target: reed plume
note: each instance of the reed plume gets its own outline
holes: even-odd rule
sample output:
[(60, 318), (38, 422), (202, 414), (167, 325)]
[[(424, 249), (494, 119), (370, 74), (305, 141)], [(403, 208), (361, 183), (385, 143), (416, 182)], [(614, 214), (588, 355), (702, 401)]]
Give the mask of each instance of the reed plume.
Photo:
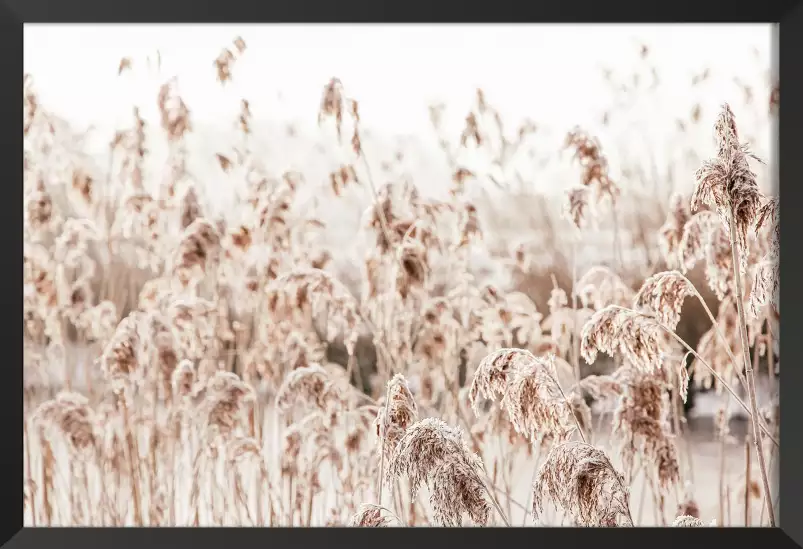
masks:
[(480, 476), (483, 466), (479, 457), (470, 451), (463, 438), (462, 430), (450, 427), (438, 418), (428, 418), (411, 425), (396, 447), (390, 460), (385, 477), (387, 484), (398, 477), (408, 477), (414, 497), (422, 483), (430, 487), (430, 499), (436, 519), (442, 526), (461, 526), (463, 513), (467, 513), (475, 524), (484, 525), (488, 522), (490, 510), (486, 488)]
[[(755, 175), (750, 169), (747, 158), (751, 157), (758, 160), (739, 139), (734, 116), (729, 106), (724, 104), (715, 124), (715, 136), (718, 149), (716, 157), (703, 163), (697, 174), (697, 186), (692, 197), (692, 208), (696, 210), (702, 203), (716, 209), (724, 226), (728, 229), (731, 253), (735, 295), (739, 321), (740, 337), (752, 417), (752, 435), (760, 467), (765, 493), (769, 494), (769, 484), (759, 428), (759, 416), (755, 390), (755, 382), (748, 344), (746, 321), (742, 302), (744, 298), (741, 277), (746, 268), (748, 256), (748, 232), (758, 217), (762, 199)], [(774, 513), (770, 497), (766, 497), (767, 509), (771, 525), (775, 524)]]
[(588, 444), (577, 442), (565, 442), (552, 448), (540, 468), (533, 483), (533, 515), (536, 520), (543, 511), (545, 502), (548, 498), (570, 515), (580, 526), (634, 526), (630, 512), (629, 493), (622, 475), (617, 472), (603, 451)]
[(395, 518), (395, 516), (383, 507), (371, 504), (361, 504), (357, 512), (349, 519), (349, 526), (356, 527), (385, 527), (389, 525), (391, 521), (390, 517), (383, 516), (383, 512), (390, 514)]
[(685, 515), (681, 515), (676, 517), (672, 525), (674, 527), (704, 527), (704, 524), (699, 518), (691, 516)]

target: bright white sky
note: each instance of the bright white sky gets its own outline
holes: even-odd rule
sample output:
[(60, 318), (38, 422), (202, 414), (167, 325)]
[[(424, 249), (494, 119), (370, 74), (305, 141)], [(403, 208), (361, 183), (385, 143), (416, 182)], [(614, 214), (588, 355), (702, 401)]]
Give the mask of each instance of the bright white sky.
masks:
[[(708, 66), (727, 75), (748, 64), (768, 69), (771, 49), (771, 25), (533, 25), (529, 24), (437, 25), (364, 24), (360, 25), (166, 25), (24, 25), (24, 71), (32, 73), (43, 104), (79, 126), (91, 124), (103, 128), (129, 122), (132, 104), (140, 104), (147, 117), (156, 117), (155, 89), (167, 77), (178, 75), (182, 93), (196, 121), (233, 120), (241, 96), (250, 99), (255, 117), (314, 122), (323, 84), (333, 75), (341, 78), (349, 95), (360, 100), (363, 123), (390, 133), (416, 133), (428, 125), (427, 105), (436, 100), (445, 101), (461, 120), (477, 86), (484, 88), (490, 100), (515, 121), (527, 115), (542, 123), (569, 126), (585, 124), (609, 102), (599, 78), (602, 66), (629, 72), (638, 62), (638, 44), (647, 42), (669, 94), (680, 100), (688, 88), (690, 76)], [(216, 80), (213, 59), (239, 34), (249, 47), (234, 68), (234, 83), (223, 90)], [(145, 59), (159, 50), (162, 60), (162, 75), (148, 72)], [(135, 70), (118, 78), (117, 69), (121, 57), (132, 57)], [(725, 87), (712, 93), (717, 105), (738, 91)]]

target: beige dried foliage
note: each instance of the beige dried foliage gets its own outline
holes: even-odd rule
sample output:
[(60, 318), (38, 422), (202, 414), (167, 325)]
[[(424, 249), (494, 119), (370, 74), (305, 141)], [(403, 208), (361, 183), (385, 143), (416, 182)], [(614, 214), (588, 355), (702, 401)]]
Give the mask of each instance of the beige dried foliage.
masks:
[(686, 297), (695, 295), (696, 291), (690, 281), (680, 273), (676, 271), (664, 271), (647, 278), (634, 299), (634, 307), (639, 308), (644, 307), (657, 317), (658, 321), (674, 331), (680, 321), (682, 305)]
[(756, 181), (756, 176), (749, 167), (748, 158), (761, 161), (750, 152), (746, 144), (740, 142), (733, 112), (728, 104), (724, 103), (715, 123), (715, 139), (718, 149), (716, 158), (705, 161), (696, 174), (697, 185), (691, 199), (691, 207), (694, 212), (704, 205), (716, 210), (723, 224), (727, 228), (733, 215), (737, 237), (746, 257), (749, 231), (756, 221), (762, 200), (762, 196)]
[(626, 369), (623, 375), (619, 376), (623, 390), (613, 414), (613, 434), (621, 440), (620, 451), (624, 463), (631, 468), (637, 454), (645, 457), (650, 467), (654, 470), (661, 489), (668, 490), (680, 481), (678, 453), (669, 425), (669, 411), (668, 398), (665, 385), (653, 375), (645, 374), (633, 369)]
[(339, 335), (344, 335), (349, 352), (353, 352), (359, 333), (361, 322), (358, 303), (345, 286), (329, 274), (319, 269), (307, 268), (294, 270), (284, 274), (269, 283), (265, 289), (269, 311), (277, 319), (291, 317), (299, 312), (308, 312), (313, 318), (325, 313), (327, 317), (328, 330), (324, 337), (330, 340)]
[(476, 525), (484, 525), (488, 522), (490, 509), (485, 488), (480, 476), (484, 466), (479, 457), (470, 451), (463, 438), (462, 429), (453, 428), (437, 418), (426, 418), (411, 426), (399, 442), (389, 462), (385, 480), (389, 485), (395, 478), (406, 477), (409, 481), (414, 496), (422, 484), (427, 484), (430, 492), (430, 500), (436, 521), (443, 526), (461, 526), (464, 512)]
[(132, 381), (136, 381), (137, 376), (141, 375), (140, 350), (141, 346), (140, 327), (143, 317), (142, 313), (132, 312), (118, 324), (115, 333), (105, 348), (100, 359), (102, 370), (115, 392), (120, 393), (126, 389)]
[(358, 510), (350, 519), (348, 525), (354, 527), (387, 527), (390, 523), (390, 518), (382, 516), (383, 508), (372, 504), (361, 504)]
[(672, 525), (674, 527), (703, 527), (706, 525), (698, 518), (693, 516), (685, 515), (681, 515), (676, 517)]
[(780, 201), (778, 197), (774, 197), (767, 200), (758, 212), (755, 230), (757, 234), (763, 229), (767, 229), (769, 236), (769, 249), (760, 261), (754, 268), (752, 287), (750, 294), (749, 309), (754, 317), (758, 317), (762, 308), (766, 306), (772, 306), (777, 310), (779, 306), (780, 282)]
[[(741, 361), (735, 365), (727, 348), (738, 349), (739, 337), (738, 316), (735, 299), (729, 296), (720, 303), (716, 318), (717, 325), (712, 327), (703, 334), (697, 346), (697, 353), (720, 377), (729, 382), (735, 380), (738, 374), (744, 367)], [(699, 358), (695, 357), (691, 365), (691, 369), (696, 385), (705, 388), (715, 387), (719, 393), (723, 390), (722, 384), (704, 364)], [(717, 332), (717, 327), (722, 336), (721, 338)]]
[(517, 432), (535, 443), (544, 439), (564, 440), (574, 432), (581, 420), (574, 417), (575, 411), (571, 401), (567, 399), (559, 384), (555, 357), (550, 355), (545, 358), (536, 357), (526, 350), (512, 349), (502, 349), (483, 359), (475, 375), (469, 395), (472, 406), (477, 414), (479, 404), (477, 396), (499, 400), (501, 407), (505, 409), (512, 424)]
[[(477, 186), (488, 178), (501, 192), (522, 185), (510, 204), (523, 206), (531, 176), (521, 166), (547, 167), (551, 161), (529, 146), (537, 127), (530, 120), (510, 129), (481, 89), (456, 136), (446, 136), (445, 105), (429, 112), (452, 180), (442, 199), (433, 198), (407, 171), (418, 161), (402, 139), (385, 158), (363, 147), (369, 115), (335, 77), (325, 85), (318, 110), (320, 126), (331, 120), (338, 137), (316, 146), (334, 169), (323, 181), (308, 162), (301, 171), (275, 172), (260, 146), (250, 100), (235, 98), (234, 141), (197, 158), (192, 114), (175, 78), (161, 80), (155, 95), (157, 139), (167, 143), (167, 156), (157, 155), (144, 107), (137, 107), (108, 143), (108, 166), (97, 166), (86, 147), (90, 135), (77, 135), (42, 103), (27, 74), (23, 91), (23, 298), (26, 479), (23, 500), (26, 526), (300, 526), (491, 525), (490, 508), (505, 522), (525, 506), (514, 497), (516, 482), (535, 473), (532, 510), (543, 521), (549, 499), (575, 524), (593, 526), (632, 525), (627, 487), (604, 451), (568, 439), (598, 440), (587, 398), (614, 406), (608, 445), (629, 477), (638, 461), (655, 484), (654, 505), (677, 505), (675, 525), (703, 526), (694, 518), (711, 511), (676, 489), (681, 469), (669, 413), (672, 390), (685, 402), (691, 370), (697, 383), (721, 391), (742, 376), (729, 351), (740, 345), (727, 217), (733, 209), (752, 317), (745, 328), (760, 372), (772, 366), (774, 395), (759, 413), (767, 426), (778, 429), (779, 199), (761, 196), (727, 105), (716, 122), (718, 154), (698, 171), (694, 196), (673, 195), (666, 214), (632, 216), (631, 187), (624, 197), (597, 139), (576, 128), (565, 139), (580, 166), (581, 179), (564, 194), (563, 212), (580, 236), (607, 198), (614, 206), (618, 245), (648, 254), (652, 273), (656, 240), (668, 271), (645, 277), (637, 268), (592, 267), (568, 290), (559, 235), (546, 208), (533, 214), (535, 234), (521, 235), (515, 219), (485, 203), (496, 198)], [(715, 326), (701, 336), (692, 365), (671, 330), (695, 332), (695, 319), (680, 314), (698, 263), (719, 301)], [(353, 258), (338, 244), (342, 229), (327, 211), (351, 203), (365, 211), (352, 245), (366, 258), (358, 273), (347, 271)], [(248, 46), (237, 36), (213, 62), (219, 83), (228, 85)], [(198, 167), (217, 162), (234, 202), (211, 201)], [(592, 364), (600, 351), (615, 356), (612, 373), (575, 378), (577, 336), (583, 357)], [(758, 504), (764, 495), (753, 469), (731, 493)], [(722, 406), (715, 419), (715, 440), (730, 449), (729, 410)], [(626, 160), (620, 164), (623, 184), (644, 175)], [(294, 125), (281, 130), (299, 146), (301, 133)], [(697, 104), (685, 129), (690, 134), (703, 109)], [(136, 68), (130, 57), (116, 65), (118, 75)], [(627, 79), (627, 90), (640, 90), (638, 73)], [(592, 250), (576, 239), (578, 257)], [(554, 272), (551, 289), (542, 273)], [(426, 483), (429, 498), (416, 493)]]
[(749, 307), (752, 315), (757, 318), (760, 314), (760, 310), (765, 306), (770, 305), (777, 308), (779, 302), (780, 290), (780, 263), (778, 258), (774, 257), (769, 257), (762, 260), (755, 268), (750, 296)]
[(670, 269), (681, 268), (681, 263), (680, 251), (685, 228), (691, 216), (688, 204), (688, 199), (679, 193), (674, 193), (670, 200), (670, 208), (665, 223), (659, 230), (659, 242), (664, 260)]
[(72, 457), (84, 460), (94, 459), (100, 433), (100, 426), (94, 412), (89, 406), (88, 400), (82, 395), (70, 392), (60, 392), (54, 399), (41, 404), (33, 414), (32, 419), (33, 424), (37, 426), (41, 437), (52, 439), (58, 437), (65, 441)]
[(634, 296), (633, 290), (622, 280), (620, 276), (611, 269), (604, 266), (593, 266), (584, 275), (577, 280), (578, 295), (587, 307), (598, 310), (608, 305), (630, 306)]
[(580, 128), (576, 128), (568, 133), (565, 142), (566, 148), (574, 149), (574, 159), (579, 163), (583, 170), (581, 177), (581, 184), (592, 191), (595, 201), (598, 202), (605, 198), (615, 201), (620, 193), (620, 188), (610, 177), (607, 157), (603, 153), (599, 141)]
[(695, 214), (690, 217), (684, 226), (681, 239), (679, 245), (678, 254), (682, 272), (686, 272), (694, 268), (697, 262), (704, 259), (706, 255), (706, 248), (709, 236), (717, 227), (717, 223), (718, 219), (716, 213), (709, 210), (705, 210)]
[(255, 400), (255, 394), (253, 388), (241, 381), (237, 375), (229, 372), (215, 372), (207, 381), (202, 393), (197, 396), (202, 399), (197, 411), (199, 420), (205, 431), (206, 440), (212, 445), (228, 441), (234, 436), (247, 430), (246, 408)]
[(313, 365), (308, 367), (300, 368), (293, 370), (286, 375), (276, 395), (276, 407), (284, 415), (290, 414), (295, 407), (299, 406), (308, 410), (317, 410), (323, 413), (336, 414), (344, 403), (344, 397), (341, 393), (324, 368), (318, 365)]
[(515, 349), (502, 349), (487, 356), (481, 361), (474, 374), (469, 393), (469, 400), (475, 413), (479, 416), (482, 399), (486, 399), (499, 402), (506, 394), (509, 379), (515, 370), (528, 364), (535, 358), (531, 353)]
[(617, 398), (622, 394), (623, 388), (621, 383), (616, 374), (618, 370), (612, 375), (593, 375), (587, 376), (578, 382), (577, 388), (583, 391), (596, 401), (600, 401)]
[(661, 367), (662, 361), (663, 340), (661, 336), (661, 329), (654, 320), (636, 312), (614, 306), (608, 306), (596, 312), (583, 327), (581, 343), (581, 354), (589, 364), (594, 363), (600, 350), (612, 357), (619, 354), (627, 361), (647, 373), (652, 373)]
[(629, 492), (622, 475), (618, 473), (605, 453), (601, 450), (585, 443), (575, 442), (566, 442), (553, 447), (540, 467), (533, 483), (533, 516), (537, 520), (544, 510), (544, 504), (548, 499), (568, 513), (580, 526), (633, 526), (633, 521), (630, 513)]
[(172, 394), (176, 397), (184, 399), (192, 396), (196, 381), (196, 374), (194, 366), (190, 360), (184, 359), (177, 366), (173, 371), (171, 379), (172, 389)]
[(569, 189), (566, 193), (566, 199), (563, 208), (564, 216), (568, 218), (578, 230), (585, 226), (587, 217), (587, 211), (589, 207), (590, 197), (590, 192), (587, 186), (579, 186)]
[(387, 405), (380, 401), (380, 407), (374, 422), (377, 436), (380, 442), (380, 446), (385, 459), (389, 458), (409, 426), (413, 424), (418, 418), (418, 408), (405, 378), (400, 374), (396, 374), (388, 383), (386, 395)]

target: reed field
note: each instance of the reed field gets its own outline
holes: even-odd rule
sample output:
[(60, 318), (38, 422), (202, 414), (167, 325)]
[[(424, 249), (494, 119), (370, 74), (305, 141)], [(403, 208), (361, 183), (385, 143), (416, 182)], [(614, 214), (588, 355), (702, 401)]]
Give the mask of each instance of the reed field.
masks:
[[(267, 132), (254, 115), (261, 97), (227, 95), (238, 113), (214, 131), (199, 126), (180, 79), (160, 72), (148, 105), (159, 113), (150, 123), (137, 103), (100, 153), (39, 95), (36, 72), (25, 74), (23, 112), (24, 154), (24, 520), (26, 526), (507, 526), (777, 526), (779, 433), (779, 197), (773, 180), (778, 81), (761, 61), (744, 62), (744, 74), (722, 74), (715, 66), (688, 76), (692, 106), (678, 105), (672, 132), (654, 148), (632, 128), (650, 135), (651, 120), (630, 110), (663, 85), (649, 45), (634, 46), (635, 69), (605, 74), (611, 104), (592, 120), (546, 129), (538, 120), (512, 119), (485, 89), (471, 90), (467, 110), (442, 102), (429, 106), (428, 142), (382, 134), (338, 75), (318, 83), (309, 111), (318, 115), (312, 129), (286, 124)], [(235, 34), (208, 63), (205, 78), (222, 90), (235, 90), (250, 43)], [(162, 60), (137, 54), (98, 69), (128, 80), (151, 74)], [(724, 77), (740, 90), (736, 102), (710, 92), (707, 81)], [(616, 126), (630, 130), (630, 142), (614, 138)]]

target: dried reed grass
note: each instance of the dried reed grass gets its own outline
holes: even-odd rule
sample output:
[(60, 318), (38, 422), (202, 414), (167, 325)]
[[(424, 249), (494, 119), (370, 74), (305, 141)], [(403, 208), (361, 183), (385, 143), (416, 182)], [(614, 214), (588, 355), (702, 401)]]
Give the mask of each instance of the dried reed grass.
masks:
[[(775, 385), (779, 367), (779, 199), (761, 194), (729, 106), (724, 106), (715, 124), (717, 155), (700, 167), (692, 197), (676, 192), (654, 220), (633, 222), (623, 213), (636, 195), (625, 169), (615, 175), (598, 140), (576, 127), (564, 141), (580, 168), (579, 182), (564, 194), (567, 232), (545, 212), (539, 218), (542, 244), (509, 239), (503, 216), (472, 191), (485, 178), (514, 196), (507, 179), (525, 183), (514, 162), (540, 129), (528, 120), (512, 134), (482, 89), (453, 143), (442, 131), (443, 105), (430, 113), (453, 177), (447, 198), (436, 200), (393, 170), (405, 168), (402, 149), (387, 163), (369, 145), (360, 105), (336, 77), (325, 84), (318, 111), (321, 136), (333, 124), (334, 138), (323, 148), (334, 162), (320, 186), (308, 172), (271, 173), (257, 149), (251, 103), (241, 98), (236, 120), (237, 142), (209, 159), (222, 176), (244, 184), (231, 213), (221, 217), (192, 172), (194, 120), (176, 79), (165, 80), (157, 91), (158, 131), (169, 147), (162, 174), (150, 173), (152, 137), (139, 108), (109, 144), (110, 161), (105, 173), (86, 160), (38, 98), (31, 78), (26, 76), (23, 104), (24, 138), (25, 518), (28, 525), (158, 526), (464, 525), (510, 525), (515, 508), (542, 524), (558, 524), (547, 502), (578, 526), (634, 526), (630, 491), (640, 473), (653, 495), (657, 524), (667, 504), (678, 504), (673, 526), (703, 526), (697, 500), (679, 490), (694, 470), (680, 451), (689, 444), (679, 397), (686, 402), (690, 385), (714, 388), (739, 404), (750, 417), (758, 472), (753, 472), (750, 448), (741, 490), (747, 522), (756, 500), (763, 498), (770, 525), (776, 523), (764, 454), (767, 441), (777, 446), (778, 415), (758, 409), (755, 378), (763, 357)], [(316, 204), (347, 204), (362, 192), (370, 200), (359, 227), (363, 271), (349, 280), (337, 267), (349, 256), (330, 240), (334, 232)], [(594, 264), (578, 277), (578, 258), (610, 203), (614, 264)], [(231, 83), (247, 45), (239, 36), (212, 62), (220, 85)], [(648, 256), (655, 250), (667, 268), (638, 272), (625, 264), (622, 253), (640, 233)], [(714, 441), (722, 449), (720, 523), (724, 526), (730, 487), (724, 460), (731, 439), (723, 407)], [(699, 342), (678, 334), (691, 313), (685, 298), (694, 296), (710, 322)], [(613, 404), (609, 453), (596, 445), (603, 430), (591, 405)], [(505, 178), (462, 165), (462, 154), (487, 155)], [(518, 502), (515, 488), (523, 468), (533, 478), (529, 505)], [(612, 357), (613, 368), (586, 375), (601, 351)], [(139, 72), (137, 60), (123, 58), (117, 73)], [(387, 164), (382, 186), (373, 179), (374, 162)], [(482, 256), (513, 283), (485, 271)], [(537, 254), (543, 247), (555, 262), (550, 266)]]

